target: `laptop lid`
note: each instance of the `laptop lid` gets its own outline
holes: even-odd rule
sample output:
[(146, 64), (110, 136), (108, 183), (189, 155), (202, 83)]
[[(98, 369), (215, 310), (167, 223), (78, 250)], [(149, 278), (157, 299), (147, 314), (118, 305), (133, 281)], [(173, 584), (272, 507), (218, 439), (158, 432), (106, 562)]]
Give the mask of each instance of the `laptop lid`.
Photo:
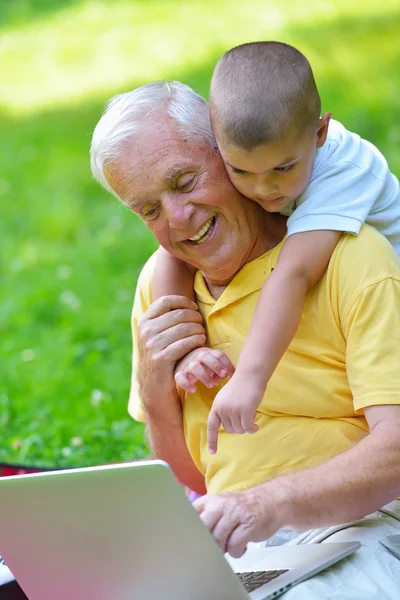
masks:
[(135, 463), (51, 472), (5, 478), (0, 481), (0, 501), (3, 517), (0, 524), (0, 553), (30, 600), (70, 600), (75, 597), (90, 600), (131, 599), (168, 600), (187, 600), (189, 589), (191, 600), (231, 598), (243, 599), (249, 598), (242, 585), (237, 580), (211, 535), (198, 517), (167, 465), (160, 460), (140, 463)]
[(212, 600), (261, 600), (275, 597), (294, 584), (354, 551), (359, 544), (335, 544), (282, 548), (278, 553), (254, 549), (240, 560), (230, 559), (235, 571), (286, 570), (283, 574), (248, 594), (234, 573), (213, 538), (196, 513), (166, 463), (162, 461), (150, 461), (17, 476), (0, 480), (0, 500), (3, 518), (0, 524), (0, 552), (30, 600), (70, 600), (74, 598), (89, 600)]

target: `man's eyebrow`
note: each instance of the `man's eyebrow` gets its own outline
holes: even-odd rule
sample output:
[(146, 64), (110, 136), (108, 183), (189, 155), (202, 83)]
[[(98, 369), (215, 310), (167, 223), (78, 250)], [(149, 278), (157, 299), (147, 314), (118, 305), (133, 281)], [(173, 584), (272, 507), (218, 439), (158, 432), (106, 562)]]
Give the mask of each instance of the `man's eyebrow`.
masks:
[(191, 163), (183, 164), (183, 166), (182, 163), (176, 166), (175, 166), (170, 170), (168, 175), (166, 175), (165, 179), (168, 180), (175, 179), (183, 173), (188, 172), (186, 171), (194, 170), (196, 167)]
[[(189, 162), (185, 164), (180, 163), (174, 166), (164, 175), (163, 179), (168, 183), (174, 180), (182, 174), (191, 171), (198, 170), (198, 165), (196, 166), (193, 162)], [(146, 203), (147, 199), (146, 197), (135, 197), (135, 198), (125, 201), (126, 206), (131, 209), (138, 209), (142, 205)]]
[(141, 205), (145, 203), (145, 198), (136, 198), (132, 199), (125, 201), (125, 205), (129, 208), (133, 209), (137, 208)]

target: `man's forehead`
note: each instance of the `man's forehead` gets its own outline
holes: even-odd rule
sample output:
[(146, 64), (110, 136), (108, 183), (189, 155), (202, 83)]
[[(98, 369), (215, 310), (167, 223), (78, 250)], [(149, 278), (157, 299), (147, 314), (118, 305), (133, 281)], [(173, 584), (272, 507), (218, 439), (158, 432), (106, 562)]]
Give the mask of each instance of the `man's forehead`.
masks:
[[(205, 154), (204, 149), (200, 149), (198, 143), (194, 140), (190, 141), (185, 139), (177, 132), (155, 132), (146, 128), (139, 135), (132, 139), (126, 153), (126, 157), (130, 163), (135, 162), (137, 167), (145, 166), (149, 168), (156, 166), (158, 170), (169, 171), (179, 169), (194, 161), (199, 162)], [(166, 133), (170, 135), (163, 135)]]
[[(174, 179), (182, 173), (189, 169), (195, 169), (200, 165), (200, 161), (191, 156), (179, 155), (180, 154), (175, 152), (173, 153), (168, 151), (154, 157), (153, 162), (151, 159), (143, 161), (143, 169), (138, 169), (137, 174), (140, 178), (140, 175), (144, 175), (146, 179), (159, 182)], [(146, 168), (146, 174), (144, 171)]]

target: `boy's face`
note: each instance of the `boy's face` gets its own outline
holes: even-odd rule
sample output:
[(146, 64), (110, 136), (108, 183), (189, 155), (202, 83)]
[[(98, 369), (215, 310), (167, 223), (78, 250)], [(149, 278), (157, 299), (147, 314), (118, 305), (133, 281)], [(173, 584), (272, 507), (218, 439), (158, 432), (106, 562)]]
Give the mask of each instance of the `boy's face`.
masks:
[(295, 140), (289, 137), (267, 144), (258, 146), (250, 151), (246, 151), (228, 144), (224, 145), (222, 141), (217, 138), (218, 144), (230, 179), (233, 184), (243, 195), (256, 202), (269, 212), (279, 212), (283, 210), (300, 196), (309, 184), (315, 159), (316, 149), (322, 146), (326, 139), (330, 117), (330, 113), (326, 113), (320, 120), (317, 132), (309, 133)]

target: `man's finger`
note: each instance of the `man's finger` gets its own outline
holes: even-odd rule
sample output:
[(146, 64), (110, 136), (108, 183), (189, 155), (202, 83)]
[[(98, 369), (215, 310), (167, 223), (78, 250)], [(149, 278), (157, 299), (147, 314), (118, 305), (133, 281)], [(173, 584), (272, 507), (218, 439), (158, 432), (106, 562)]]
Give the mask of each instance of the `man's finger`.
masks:
[(249, 529), (242, 524), (240, 524), (232, 529), (231, 533), (226, 542), (225, 550), (233, 557), (236, 558), (240, 558), (245, 552), (247, 547), (247, 543), (250, 541), (249, 536)]
[(185, 308), (193, 310), (198, 310), (198, 306), (195, 302), (184, 296), (174, 295), (168, 295), (160, 298), (153, 302), (148, 309), (145, 314), (147, 318), (152, 319), (162, 315), (170, 311), (177, 309)]
[(195, 509), (199, 516), (201, 516), (202, 512), (204, 511), (207, 504), (208, 498), (207, 494), (195, 500), (192, 504), (193, 508)]
[(210, 454), (214, 454), (217, 452), (218, 432), (221, 422), (219, 415), (212, 409), (211, 409), (208, 420), (207, 431), (209, 451)]
[(191, 323), (181, 323), (160, 332), (158, 334), (150, 343), (155, 350), (164, 350), (176, 342), (195, 335), (205, 335), (205, 331), (203, 325), (199, 323), (189, 322)]
[(224, 511), (221, 515), (218, 521), (213, 528), (212, 533), (214, 538), (220, 546), (224, 553), (227, 551), (228, 543), (235, 529), (239, 526), (240, 522), (238, 519), (232, 516), (232, 511)]
[(178, 340), (170, 344), (164, 351), (166, 355), (166, 359), (172, 362), (176, 362), (182, 358), (191, 351), (199, 347), (203, 346), (206, 340), (206, 334), (195, 334)]
[(201, 513), (200, 517), (212, 534), (215, 529), (221, 518), (222, 514), (221, 510), (206, 507), (206, 509)]
[(165, 313), (155, 318), (149, 318), (147, 312), (145, 315), (140, 321), (138, 329), (141, 337), (145, 340), (147, 340), (164, 332), (180, 324), (196, 323), (202, 325), (203, 321), (201, 314), (199, 312), (192, 309), (187, 309), (179, 308)]

